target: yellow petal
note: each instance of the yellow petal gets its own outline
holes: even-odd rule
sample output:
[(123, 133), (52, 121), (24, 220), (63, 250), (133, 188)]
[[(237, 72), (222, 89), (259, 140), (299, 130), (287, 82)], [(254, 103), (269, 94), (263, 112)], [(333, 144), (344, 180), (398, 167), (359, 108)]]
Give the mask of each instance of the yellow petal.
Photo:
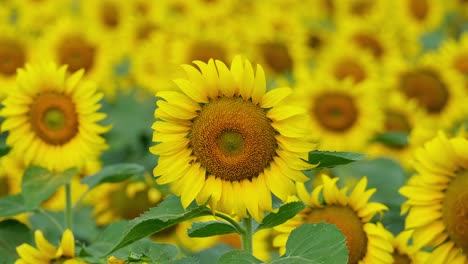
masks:
[(279, 103), (292, 93), (292, 89), (288, 87), (281, 87), (283, 88), (279, 88), (273, 89), (267, 93), (263, 96), (260, 102), (261, 107), (264, 108), (271, 108)]

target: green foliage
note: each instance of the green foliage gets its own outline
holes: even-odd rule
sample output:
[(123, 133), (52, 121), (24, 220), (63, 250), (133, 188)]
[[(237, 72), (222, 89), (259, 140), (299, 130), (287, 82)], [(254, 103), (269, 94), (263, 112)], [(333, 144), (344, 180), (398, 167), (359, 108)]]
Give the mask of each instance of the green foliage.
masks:
[(14, 216), (18, 214), (23, 213), (28, 211), (24, 205), (24, 200), (22, 195), (21, 194), (17, 194), (15, 195), (11, 195), (3, 197), (0, 198), (0, 217), (7, 217)]
[(272, 228), (283, 223), (292, 218), (298, 213), (303, 210), (305, 206), (303, 202), (297, 201), (298, 202), (293, 202), (285, 204), (278, 209), (278, 212), (268, 214), (263, 220), (261, 224), (257, 227), (256, 231), (263, 229)]
[(374, 141), (382, 143), (389, 146), (398, 147), (404, 147), (408, 145), (408, 133), (402, 132), (387, 132), (374, 137)]
[(149, 240), (141, 240), (137, 242), (132, 244), (127, 247), (120, 250), (113, 255), (119, 258), (123, 259), (130, 263), (138, 263), (142, 262), (153, 263), (167, 263), (174, 260), (177, 256), (179, 252), (175, 245), (167, 244), (161, 244), (153, 242)]
[[(135, 242), (150, 235), (158, 232), (184, 221), (201, 216), (209, 215), (213, 213), (204, 205), (199, 206), (185, 210), (182, 206), (179, 198), (175, 196), (168, 196), (162, 203), (146, 212), (141, 216), (130, 221), (124, 226), (120, 226), (111, 230), (107, 230), (108, 232), (89, 247), (85, 249), (88, 252), (92, 251), (99, 256), (107, 255), (117, 250)], [(95, 243), (98, 244), (98, 250), (96, 250)]]
[(28, 243), (28, 244), (32, 242), (33, 235), (31, 231), (27, 226), (15, 220), (7, 220), (0, 222), (0, 264), (14, 263), (18, 256), (16, 252), (16, 247), (24, 243)]
[(233, 233), (240, 233), (240, 231), (238, 230), (232, 225), (228, 223), (221, 221), (210, 221), (206, 222), (199, 222), (193, 223), (191, 228), (188, 231), (189, 238), (190, 237), (206, 237), (226, 234)]
[(331, 168), (340, 165), (344, 165), (353, 162), (365, 159), (365, 155), (363, 154), (351, 152), (341, 152), (319, 151), (313, 151), (309, 153), (309, 159), (307, 162), (311, 164), (319, 164), (315, 169), (326, 168)]
[(338, 228), (334, 224), (322, 223), (316, 224), (308, 223), (301, 226), (292, 231), (287, 241), (285, 254), (275, 261), (271, 262), (273, 264), (288, 264), (292, 263), (303, 264), (317, 263), (326, 264), (347, 263), (348, 257), (348, 250), (346, 246), (346, 239)]
[(259, 260), (253, 256), (248, 252), (244, 250), (234, 250), (227, 253), (220, 257), (219, 264), (256, 264), (261, 263), (263, 262)]
[(43, 168), (35, 166), (30, 166), (25, 172), (23, 177), (22, 186), (22, 195), (24, 199), (24, 203), (27, 210), (33, 210), (39, 207), (40, 204), (47, 199), (61, 186), (69, 182), (73, 176), (77, 175), (77, 170), (73, 168), (60, 173), (55, 174)]
[(143, 176), (144, 172), (144, 167), (140, 165), (136, 164), (128, 163), (124, 163), (120, 164), (117, 164), (105, 166), (101, 171), (94, 175), (84, 178), (81, 182), (88, 185), (90, 190), (97, 186), (103, 183), (107, 183), (120, 182), (136, 176)]

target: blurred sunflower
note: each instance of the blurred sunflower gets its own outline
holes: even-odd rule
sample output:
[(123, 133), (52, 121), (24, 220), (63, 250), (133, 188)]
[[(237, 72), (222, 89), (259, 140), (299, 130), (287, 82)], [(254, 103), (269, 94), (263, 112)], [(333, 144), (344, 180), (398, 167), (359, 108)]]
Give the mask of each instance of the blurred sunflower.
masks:
[[(116, 183), (108, 183), (100, 185), (90, 193), (85, 202), (89, 203), (94, 205), (93, 215), (98, 225), (106, 225), (119, 220), (130, 220), (139, 216), (152, 207), (156, 206), (163, 199), (162, 194), (158, 189), (153, 186), (148, 176), (142, 181), (129, 180), (124, 182)], [(92, 202), (94, 201), (101, 201), (98, 203)]]
[(384, 19), (388, 17), (389, 8), (388, 7), (389, 2), (385, 0), (335, 0), (336, 13), (335, 20), (346, 22), (353, 21), (360, 23), (379, 24), (388, 22)]
[(113, 67), (117, 62), (116, 57), (117, 55), (113, 47), (106, 42), (102, 42), (98, 33), (85, 27), (83, 23), (69, 18), (64, 18), (49, 29), (47, 33), (39, 41), (39, 51), (42, 56), (37, 59), (40, 60), (45, 57), (49, 58), (59, 65), (67, 65), (67, 72), (71, 74), (83, 69), (84, 71), (83, 78), (98, 83), (98, 89), (103, 91), (107, 96), (111, 96), (115, 93), (114, 88), (109, 82), (113, 73)]
[(1, 125), (2, 132), (10, 132), (5, 143), (22, 154), (26, 167), (32, 164), (44, 167), (52, 171), (62, 171), (68, 168), (75, 167), (82, 169), (88, 160), (96, 159), (107, 146), (104, 139), (99, 135), (107, 131), (111, 127), (104, 127), (96, 123), (104, 119), (107, 115), (96, 112), (100, 108), (99, 101), (103, 94), (96, 93), (95, 86), (91, 83), (78, 83), (84, 71), (78, 72), (68, 77), (66, 75), (66, 67), (57, 67), (54, 63), (42, 64), (26, 65), (25, 69), (18, 69), (17, 84), (15, 90), (2, 102), (4, 107), (0, 111), (0, 116), (6, 118)]
[(452, 68), (460, 75), (464, 78), (465, 82), (465, 88), (468, 93), (468, 32), (461, 35), (460, 39), (457, 42), (453, 39), (447, 39), (441, 46), (437, 57), (438, 61), (444, 63), (447, 68)]
[(385, 95), (387, 99), (381, 103), (383, 103), (384, 120), (384, 126), (383, 133), (404, 133), (413, 138), (412, 144), (401, 145), (395, 144), (396, 145), (381, 143), (383, 142), (373, 142), (366, 148), (365, 153), (373, 157), (380, 156), (385, 156), (390, 157), (400, 162), (404, 168), (409, 169), (411, 168), (411, 161), (414, 149), (421, 145), (416, 143), (421, 141), (415, 140), (413, 135), (415, 127), (421, 126), (425, 125), (420, 122), (424, 115), (423, 111), (418, 106), (415, 101), (409, 100), (397, 92), (393, 91)]
[(272, 193), (284, 201), (295, 191), (293, 181), (304, 181), (309, 179), (300, 171), (314, 167), (301, 159), (307, 159), (307, 153), (316, 147), (308, 138), (309, 131), (304, 126), (305, 115), (302, 108), (283, 104), (283, 99), (292, 93), (290, 88), (274, 89), (265, 94), (266, 82), (262, 67), (257, 65), (256, 74), (250, 62), (238, 56), (232, 62), (230, 71), (222, 61), (209, 60), (208, 64), (200, 61), (194, 62), (200, 70), (192, 66), (182, 65), (189, 79), (174, 80), (182, 92), (172, 91), (159, 92), (156, 96), (162, 99), (157, 102), (158, 107), (155, 112), (156, 122), (151, 126), (154, 130), (153, 141), (159, 143), (149, 149), (152, 153), (159, 156), (159, 162), (153, 172), (159, 184), (170, 183), (174, 193), (181, 196), (182, 205), (186, 208), (195, 198), (200, 205), (208, 200), (212, 210), (246, 218), (249, 214), (258, 221), (262, 220), (265, 211), (272, 211)]
[(408, 199), (402, 205), (402, 214), (408, 213), (405, 222), (405, 229), (413, 230), (413, 244), (417, 249), (426, 246), (437, 247), (433, 252), (430, 258), (432, 263), (466, 263), (468, 259), (468, 239), (466, 215), (468, 204), (467, 192), (468, 186), (468, 139), (461, 137), (448, 138), (440, 132), (437, 137), (428, 142), (421, 148), (416, 151), (414, 167), (418, 173), (409, 179), (406, 185), (400, 188), (400, 193)]
[(315, 223), (326, 222), (336, 225), (342, 232), (346, 239), (349, 252), (348, 264), (359, 263), (392, 263), (392, 256), (391, 233), (386, 230), (381, 223), (374, 224), (369, 222), (375, 215), (388, 209), (385, 205), (378, 203), (368, 201), (377, 189), (372, 189), (366, 190), (367, 186), (367, 178), (363, 177), (354, 188), (352, 192), (348, 195), (348, 186), (341, 189), (337, 187), (338, 178), (329, 178), (326, 174), (322, 174), (322, 178), (323, 184), (318, 186), (309, 194), (304, 183), (296, 183), (299, 199), (305, 203), (308, 207), (302, 211), (292, 219), (281, 225), (274, 228), (278, 233), (273, 242), (275, 247), (280, 248), (280, 254), (284, 253), (287, 240), (291, 231), (304, 223)]
[(134, 26), (134, 19), (132, 15), (131, 1), (123, 0), (98, 0), (94, 1), (79, 1), (81, 13), (81, 19), (85, 25), (86, 29), (94, 32), (94, 34), (100, 38), (100, 42), (106, 42), (111, 45), (115, 56), (120, 59), (130, 51), (131, 46), (132, 34)]
[(0, 23), (0, 32), (2, 32), (0, 39), (0, 98), (2, 99), (15, 87), (17, 69), (24, 67), (25, 64), (32, 59), (34, 53), (31, 44), (32, 40), (27, 38), (24, 34), (19, 34), (16, 28), (8, 22)]
[[(359, 83), (365, 81), (375, 81), (379, 75), (379, 69), (374, 57), (362, 50), (344, 43), (335, 42), (334, 45), (331, 45), (325, 49), (323, 51), (317, 58), (317, 68), (318, 74), (324, 74), (330, 76), (332, 76), (338, 80), (342, 80), (349, 78), (355, 83)], [(381, 89), (382, 85), (374, 85), (373, 89)]]
[(349, 79), (339, 81), (332, 77), (316, 75), (316, 78), (310, 75), (298, 79), (297, 86), (297, 92), (293, 98), (289, 101), (307, 108), (308, 118), (307, 124), (311, 129), (313, 134), (319, 141), (319, 149), (324, 150), (345, 151), (361, 151), (366, 144), (377, 132), (381, 131), (383, 123), (383, 115), (376, 92), (374, 84), (370, 82), (366, 82), (355, 84)]
[(16, 248), (18, 254), (20, 259), (16, 260), (15, 264), (51, 264), (55, 263), (74, 264), (85, 264), (86, 262), (75, 257), (75, 240), (72, 231), (68, 229), (64, 231), (60, 244), (58, 248), (53, 245), (48, 241), (46, 239), (40, 230), (36, 230), (34, 234), (35, 242), (37, 249), (28, 244), (24, 243)]
[(392, 7), (390, 7), (393, 12), (392, 16), (401, 24), (400, 27), (404, 27), (415, 35), (422, 35), (422, 34), (436, 29), (441, 23), (445, 15), (445, 11), (446, 5), (442, 1), (424, 0), (398, 0), (391, 3)]
[(425, 252), (409, 244), (413, 231), (414, 230), (407, 230), (402, 232), (392, 239), (392, 244), (394, 249), (393, 254), (393, 263), (425, 263), (428, 259), (428, 252)]
[(464, 101), (466, 97), (466, 92), (463, 86), (463, 80), (453, 72), (453, 69), (447, 68), (441, 65), (439, 61), (428, 55), (417, 61), (413, 62), (403, 59), (397, 59), (391, 64), (391, 68), (389, 72), (389, 87), (398, 91), (408, 99), (415, 100), (420, 107), (424, 110), (426, 114), (424, 120), (437, 124), (439, 128), (445, 129), (453, 124), (454, 120), (459, 119), (460, 114), (464, 115), (466, 112), (466, 107)]

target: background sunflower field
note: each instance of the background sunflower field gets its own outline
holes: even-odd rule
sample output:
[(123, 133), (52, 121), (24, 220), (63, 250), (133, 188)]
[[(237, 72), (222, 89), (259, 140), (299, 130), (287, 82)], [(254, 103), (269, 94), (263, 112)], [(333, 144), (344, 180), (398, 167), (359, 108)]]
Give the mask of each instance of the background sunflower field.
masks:
[(0, 263), (36, 264), (57, 263), (420, 263), (468, 263), (468, 1), (457, 0), (267, 0), (0, 0)]

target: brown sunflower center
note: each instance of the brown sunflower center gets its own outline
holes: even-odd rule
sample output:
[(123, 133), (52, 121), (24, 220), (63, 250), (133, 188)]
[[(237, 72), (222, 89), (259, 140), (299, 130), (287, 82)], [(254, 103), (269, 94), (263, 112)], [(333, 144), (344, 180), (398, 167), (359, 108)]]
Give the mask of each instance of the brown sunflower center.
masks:
[(155, 32), (160, 28), (156, 24), (149, 21), (143, 22), (145, 23), (140, 24), (136, 31), (137, 39), (138, 40), (144, 40), (148, 39), (151, 35), (151, 34)]
[(349, 255), (348, 263), (351, 264), (357, 263), (365, 256), (367, 248), (367, 236), (363, 228), (363, 223), (354, 211), (350, 208), (346, 206), (327, 206), (323, 208), (315, 208), (311, 210), (306, 219), (307, 222), (317, 223), (324, 222), (335, 224), (342, 232), (346, 239)]
[(464, 53), (466, 54), (461, 54), (456, 57), (453, 63), (454, 68), (460, 73), (464, 75), (468, 75), (468, 53)]
[(109, 196), (110, 202), (109, 210), (114, 211), (116, 215), (124, 219), (133, 219), (139, 216), (144, 212), (157, 204), (152, 203), (148, 197), (148, 188), (141, 190), (137, 192), (131, 197), (128, 196), (126, 192), (126, 188), (130, 183), (126, 183), (123, 187), (111, 192)]
[(409, 10), (414, 17), (415, 18), (420, 21), (424, 20), (427, 16), (429, 12), (429, 4), (427, 0), (408, 0)]
[(26, 56), (24, 48), (21, 44), (14, 40), (10, 39), (0, 38), (0, 75), (9, 76), (14, 76), (17, 69), (23, 67), (26, 61)]
[(411, 264), (412, 262), (408, 255), (406, 254), (401, 254), (395, 250), (392, 255), (393, 257), (393, 263), (396, 264)]
[(2, 197), (6, 196), (10, 194), (10, 183), (7, 177), (3, 176), (4, 177), (0, 177), (0, 197)]
[(356, 83), (358, 83), (362, 81), (366, 78), (366, 73), (362, 65), (358, 62), (352, 59), (348, 58), (344, 58), (336, 63), (334, 70), (334, 74), (337, 79), (342, 80), (340, 79), (350, 78)]
[(352, 3), (351, 8), (351, 13), (354, 15), (359, 16), (363, 16), (369, 13), (371, 10), (373, 3), (373, 1), (364, 0), (362, 1), (356, 1)]
[(406, 116), (402, 113), (396, 111), (392, 111), (390, 110), (385, 112), (385, 130), (388, 132), (410, 132), (411, 130), (411, 126)]
[(227, 181), (236, 181), (255, 177), (267, 167), (272, 160), (276, 153), (277, 143), (275, 137), (276, 132), (271, 125), (271, 120), (267, 118), (265, 111), (251, 102), (238, 97), (231, 98), (223, 97), (210, 102), (204, 106), (198, 117), (194, 120), (192, 130), (190, 134), (190, 140), (194, 155), (206, 169), (208, 173)]
[(468, 252), (468, 171), (466, 170), (458, 174), (450, 183), (446, 191), (444, 201), (443, 199), (442, 214), (442, 219), (451, 240), (465, 252)]
[(197, 42), (193, 44), (192, 45), (188, 55), (189, 61), (190, 62), (194, 61), (195, 60), (199, 60), (204, 62), (208, 62), (211, 59), (219, 60), (225, 62), (226, 62), (227, 56), (226, 51), (224, 47), (216, 43), (208, 42)]
[(358, 33), (354, 35), (353, 34), (352, 41), (355, 43), (362, 49), (370, 51), (373, 56), (378, 59), (379, 57), (380, 59), (384, 52), (384, 49), (381, 43), (374, 37), (370, 35), (363, 33)]
[(292, 70), (293, 62), (288, 50), (287, 46), (282, 43), (274, 42), (268, 42), (260, 45), (260, 49), (264, 60), (269, 67), (277, 74), (282, 74)]
[(421, 69), (404, 74), (401, 79), (401, 84), (400, 88), (405, 95), (409, 98), (414, 99), (429, 113), (438, 113), (442, 111), (448, 102), (449, 96), (446, 85), (442, 81), (437, 73), (431, 70), (425, 69)]
[(94, 64), (95, 50), (96, 52), (95, 46), (86, 41), (82, 36), (78, 35), (71, 35), (66, 37), (59, 43), (58, 48), (58, 56), (60, 64), (65, 65), (69, 65), (67, 70), (71, 73), (75, 72), (81, 69), (83, 69), (87, 72), (91, 70)]
[(114, 28), (118, 27), (120, 20), (118, 7), (114, 4), (110, 2), (103, 2), (100, 8), (100, 10), (101, 20), (104, 25), (109, 28)]
[(322, 38), (318, 35), (313, 33), (309, 33), (306, 43), (308, 47), (314, 50), (320, 50), (323, 44), (323, 42)]
[(356, 107), (352, 97), (344, 94), (329, 92), (331, 93), (325, 93), (315, 99), (315, 106), (313, 109), (313, 114), (321, 125), (327, 129), (336, 132), (342, 132), (352, 127), (356, 123), (358, 116), (358, 110)]
[(75, 108), (75, 104), (69, 96), (53, 92), (45, 92), (47, 93), (42, 93), (37, 96), (31, 106), (29, 115), (32, 128), (36, 135), (48, 144), (57, 145), (63, 145), (75, 137), (78, 132), (78, 117)]

